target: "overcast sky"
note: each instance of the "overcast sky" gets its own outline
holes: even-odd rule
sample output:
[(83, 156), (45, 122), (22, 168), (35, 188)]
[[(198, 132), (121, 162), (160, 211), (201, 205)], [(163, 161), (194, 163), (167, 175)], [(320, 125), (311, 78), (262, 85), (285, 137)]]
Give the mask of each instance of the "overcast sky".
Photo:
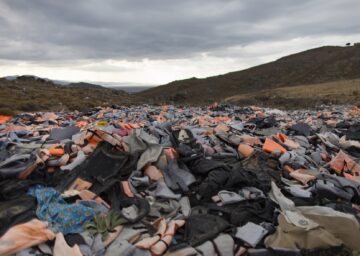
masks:
[(0, 0), (0, 76), (30, 74), (59, 80), (105, 82), (111, 83), (157, 85), (180, 79), (192, 77), (205, 77), (242, 69), (273, 60), (288, 54), (324, 45), (344, 45), (348, 42), (360, 41), (360, 0), (168, 0)]

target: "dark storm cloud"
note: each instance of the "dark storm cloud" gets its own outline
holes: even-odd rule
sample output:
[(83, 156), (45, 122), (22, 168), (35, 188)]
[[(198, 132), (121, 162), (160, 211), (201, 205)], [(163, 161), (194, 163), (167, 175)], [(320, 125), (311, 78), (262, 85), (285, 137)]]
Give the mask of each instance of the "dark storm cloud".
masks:
[(33, 61), (64, 61), (80, 59), (149, 59), (185, 58), (204, 52), (220, 52), (229, 47), (246, 45), (260, 41), (274, 41), (316, 35), (343, 35), (359, 33), (360, 29), (358, 10), (360, 10), (360, 1), (354, 0), (332, 1), (328, 0), (300, 1), (278, 0), (249, 0), (245, 1), (217, 0), (184, 0), (180, 1), (160, 0), (70, 0), (66, 1), (52, 0), (5, 0), (0, 3), (0, 58), (5, 59)]

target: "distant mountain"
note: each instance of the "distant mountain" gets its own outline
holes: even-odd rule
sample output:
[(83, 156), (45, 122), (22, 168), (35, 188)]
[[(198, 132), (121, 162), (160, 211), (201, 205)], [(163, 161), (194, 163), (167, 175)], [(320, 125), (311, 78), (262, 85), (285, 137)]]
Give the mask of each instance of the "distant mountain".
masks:
[(40, 77), (32, 75), (21, 75), (23, 76), (16, 75), (12, 75), (14, 76), (10, 76), (2, 77), (8, 81), (12, 81), (18, 79), (27, 79), (41, 81), (46, 81), (58, 85), (73, 87), (78, 88), (107, 88), (111, 89), (124, 91), (128, 93), (135, 93), (143, 91), (153, 87), (153, 86), (142, 85), (129, 83), (104, 82), (97, 82), (100, 84), (96, 84), (87, 82), (73, 82), (61, 80), (56, 80), (45, 78)]
[(106, 88), (100, 85), (90, 83), (82, 82), (79, 82), (75, 83), (70, 83), (65, 86), (77, 88), (88, 88), (98, 89), (102, 89)]
[[(179, 104), (205, 104), (217, 101), (224, 101), (230, 97), (237, 95), (251, 94), (253, 98), (256, 93), (271, 94), (271, 90), (284, 87), (290, 88), (294, 86), (305, 85), (312, 85), (330, 82), (350, 80), (360, 78), (360, 45), (346, 47), (326, 46), (309, 50), (284, 57), (272, 62), (254, 67), (244, 70), (206, 78), (202, 79), (193, 78), (171, 82), (171, 83), (149, 89), (138, 94), (143, 100), (151, 102), (171, 102)], [(248, 98), (247, 103), (258, 103), (267, 104), (265, 100), (255, 101)], [(338, 96), (343, 92), (339, 86), (338, 92)], [(352, 89), (349, 89), (349, 93), (352, 93)], [(311, 89), (307, 92), (311, 95)], [(233, 103), (243, 103), (241, 101)], [(353, 89), (357, 90), (356, 85)]]
[(153, 88), (153, 86), (116, 86), (114, 87), (107, 87), (109, 88), (117, 90), (121, 90), (129, 93), (138, 93), (144, 91), (148, 89)]

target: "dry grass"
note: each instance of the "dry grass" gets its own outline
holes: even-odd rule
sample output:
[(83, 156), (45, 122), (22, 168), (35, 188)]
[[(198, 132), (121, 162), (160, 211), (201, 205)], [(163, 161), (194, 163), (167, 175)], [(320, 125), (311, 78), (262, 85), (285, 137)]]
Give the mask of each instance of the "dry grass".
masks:
[(240, 94), (229, 97), (223, 101), (234, 104), (243, 105), (253, 104), (266, 106), (286, 108), (296, 108), (311, 107), (322, 104), (347, 104), (358, 103), (360, 100), (360, 79), (356, 79), (352, 80), (347, 80), (332, 82), (317, 84), (293, 86), (266, 90), (244, 94)]

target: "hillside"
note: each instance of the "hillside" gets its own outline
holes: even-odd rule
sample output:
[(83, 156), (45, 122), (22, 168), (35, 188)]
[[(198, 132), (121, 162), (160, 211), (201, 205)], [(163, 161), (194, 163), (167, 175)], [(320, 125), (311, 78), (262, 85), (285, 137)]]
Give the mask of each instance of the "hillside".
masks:
[(53, 111), (70, 110), (84, 110), (91, 107), (121, 104), (129, 104), (133, 101), (132, 96), (127, 93), (120, 90), (115, 90), (96, 85), (84, 83), (76, 83), (65, 86), (56, 84), (49, 80), (31, 76), (21, 76), (13, 79), (0, 78), (0, 114), (12, 114), (17, 112), (30, 111), (38, 111), (49, 110)]
[(239, 105), (254, 105), (280, 108), (287, 109), (310, 108), (317, 105), (326, 104), (326, 105), (335, 104), (341, 105), (346, 104), (360, 104), (360, 79), (354, 79), (352, 80), (344, 80), (314, 84), (283, 87), (246, 93), (235, 95), (224, 99), (224, 102)]
[(107, 88), (99, 85), (81, 82), (75, 83), (61, 83), (49, 79), (32, 76), (15, 76), (0, 78), (0, 114), (9, 114), (27, 111), (40, 111), (83, 110), (91, 107), (102, 106), (153, 103), (160, 104), (165, 103), (203, 105), (219, 101), (242, 105), (259, 105), (284, 108), (293, 108), (312, 107), (316, 105), (333, 103), (337, 104), (354, 103), (360, 103), (360, 46), (342, 47), (326, 46), (287, 56), (275, 61), (244, 70), (202, 79), (193, 78), (174, 82), (139, 92), (128, 93), (116, 88)]
[[(297, 86), (300, 85), (310, 85), (321, 84), (327, 82), (342, 81), (360, 78), (360, 46), (343, 47), (331, 46), (324, 46), (284, 57), (272, 62), (261, 65), (244, 70), (206, 78), (202, 79), (193, 78), (174, 82), (147, 90), (137, 94), (145, 100), (157, 102), (172, 102), (182, 104), (203, 104), (223, 100), (234, 95), (247, 94), (261, 91), (264, 93), (276, 88)], [(341, 93), (341, 87), (338, 92)]]

